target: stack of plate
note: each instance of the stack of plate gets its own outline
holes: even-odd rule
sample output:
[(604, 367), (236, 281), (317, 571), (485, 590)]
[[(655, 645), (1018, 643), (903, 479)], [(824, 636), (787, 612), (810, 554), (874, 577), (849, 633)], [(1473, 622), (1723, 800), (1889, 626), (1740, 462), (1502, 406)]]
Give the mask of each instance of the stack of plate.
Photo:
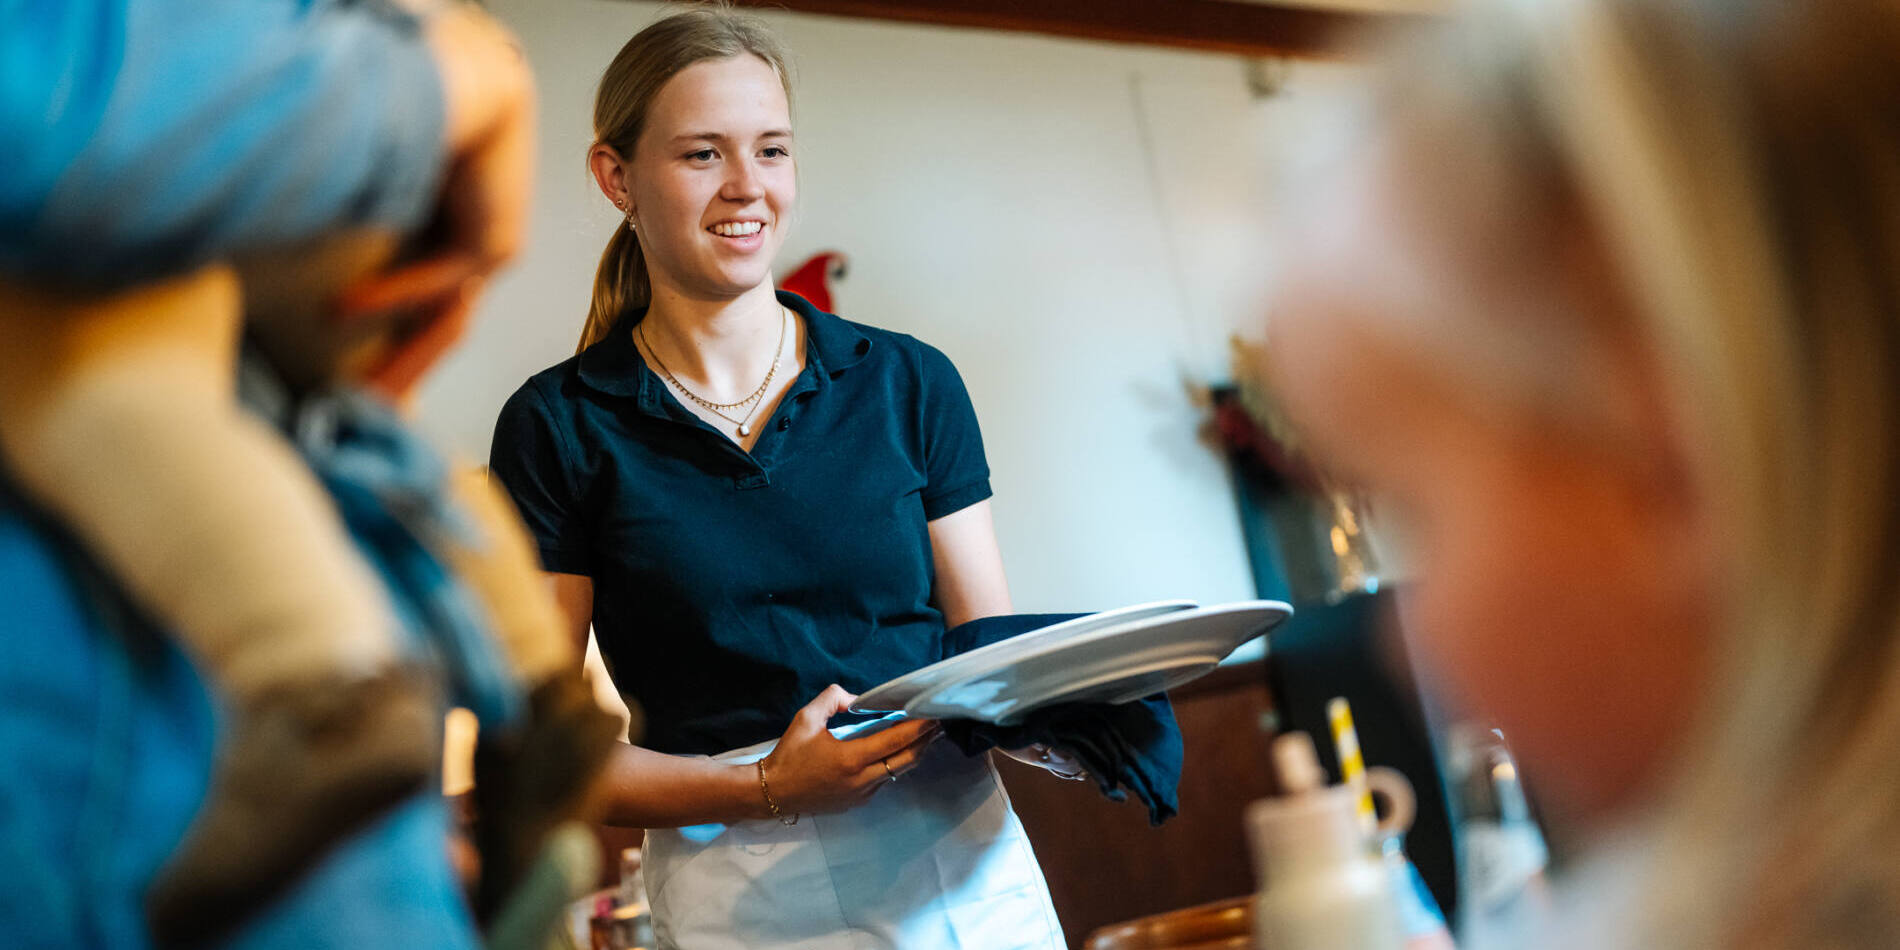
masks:
[(1077, 702), (1125, 703), (1179, 686), (1213, 670), (1232, 650), (1277, 626), (1293, 613), (1287, 604), (1271, 601), (1251, 601), (1198, 608), (1190, 601), (1162, 601), (1098, 613), (1042, 628), (941, 661), (875, 687), (860, 696), (852, 708), (858, 711), (902, 711), (915, 718), (964, 718), (1010, 726), (1034, 709), (1056, 703)]

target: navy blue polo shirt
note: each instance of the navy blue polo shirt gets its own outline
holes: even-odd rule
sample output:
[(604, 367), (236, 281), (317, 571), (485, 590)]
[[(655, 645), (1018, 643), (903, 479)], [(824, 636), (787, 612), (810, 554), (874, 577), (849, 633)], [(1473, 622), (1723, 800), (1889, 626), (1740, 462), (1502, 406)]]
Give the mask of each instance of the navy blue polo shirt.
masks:
[(787, 292), (778, 294), (807, 328), (807, 362), (748, 453), (684, 407), (665, 382), (648, 370), (631, 336), (644, 311), (628, 314), (605, 340), (528, 380), (506, 403), (497, 425), (490, 463), (536, 538), (546, 570), (591, 577), (595, 633), (618, 688), (641, 705), (646, 716), (645, 746), (663, 752), (713, 754), (779, 736), (795, 712), (833, 681), (856, 693), (941, 658), (944, 624), (933, 598), (933, 565), (927, 523), (990, 497), (988, 468), (974, 411), (958, 372), (941, 352), (909, 336), (844, 321)]

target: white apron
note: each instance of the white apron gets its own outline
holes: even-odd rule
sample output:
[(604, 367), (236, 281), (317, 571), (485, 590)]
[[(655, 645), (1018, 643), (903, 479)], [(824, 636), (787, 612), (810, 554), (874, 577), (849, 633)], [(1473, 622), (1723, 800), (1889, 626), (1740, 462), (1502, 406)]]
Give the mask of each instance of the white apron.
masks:
[[(939, 740), (929, 747), (915, 768), (856, 809), (836, 815), (806, 815), (790, 827), (774, 819), (647, 831), (643, 867), (660, 950), (1062, 950), (1065, 945), (1041, 872), (988, 756), (967, 757), (948, 740)], [(720, 762), (751, 763), (770, 753), (775, 741), (715, 756)], [(894, 717), (833, 731), (841, 738), (891, 724)]]

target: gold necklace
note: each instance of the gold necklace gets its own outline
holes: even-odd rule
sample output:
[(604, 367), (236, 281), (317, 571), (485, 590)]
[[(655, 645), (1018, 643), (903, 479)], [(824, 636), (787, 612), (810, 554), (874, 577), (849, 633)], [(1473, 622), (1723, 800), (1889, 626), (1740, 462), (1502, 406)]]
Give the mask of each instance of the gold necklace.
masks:
[[(714, 403), (694, 393), (680, 382), (665, 364), (644, 334), (644, 320), (636, 326), (642, 348), (646, 350), (669, 383), (692, 401), (735, 426), (740, 437), (750, 436), (749, 423), (774, 378), (781, 361), (789, 323), (789, 313), (781, 304), (781, 336), (772, 362), (761, 384), (749, 395), (738, 401), (730, 403)], [(722, 411), (740, 408), (750, 406), (744, 416), (736, 419)]]

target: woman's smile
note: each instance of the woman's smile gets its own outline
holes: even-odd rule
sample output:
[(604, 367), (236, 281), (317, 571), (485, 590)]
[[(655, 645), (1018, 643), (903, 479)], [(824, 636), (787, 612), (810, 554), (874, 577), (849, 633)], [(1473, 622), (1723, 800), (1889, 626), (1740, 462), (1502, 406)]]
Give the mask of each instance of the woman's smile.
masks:
[(729, 218), (710, 225), (705, 230), (716, 238), (715, 245), (727, 250), (748, 254), (755, 252), (764, 246), (769, 227), (764, 220), (757, 218)]

